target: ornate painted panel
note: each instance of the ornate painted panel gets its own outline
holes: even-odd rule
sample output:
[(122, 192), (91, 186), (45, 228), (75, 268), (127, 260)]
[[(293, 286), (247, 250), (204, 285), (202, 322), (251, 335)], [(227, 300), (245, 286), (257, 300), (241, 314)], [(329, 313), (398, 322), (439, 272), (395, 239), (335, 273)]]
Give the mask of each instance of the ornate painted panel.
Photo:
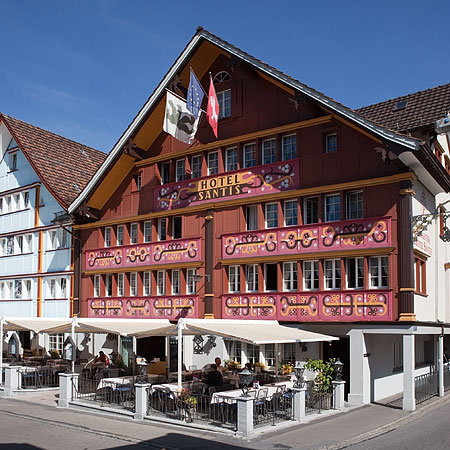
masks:
[(94, 298), (88, 300), (88, 317), (95, 318), (146, 318), (151, 319), (166, 318), (170, 320), (176, 320), (180, 318), (198, 318), (198, 296), (161, 296), (159, 297), (142, 297), (120, 298)]
[(201, 261), (201, 238), (192, 239), (165, 241), (136, 245), (106, 248), (91, 250), (85, 252), (85, 270), (93, 270), (114, 268), (143, 266), (153, 264), (166, 264), (184, 262), (196, 262)]
[(391, 243), (391, 218), (380, 218), (362, 219), (321, 224), (316, 224), (293, 227), (272, 229), (224, 235), (222, 237), (222, 259), (276, 255), (321, 252), (333, 250), (348, 250), (358, 248), (389, 247)]
[(392, 292), (387, 290), (375, 291), (341, 291), (335, 292), (327, 291), (315, 292), (260, 294), (230, 294), (222, 296), (222, 317), (229, 319), (267, 319), (283, 321), (298, 321), (302, 322), (325, 321), (392, 321)]
[(279, 162), (214, 176), (206, 177), (196, 180), (186, 180), (161, 186), (154, 190), (154, 211), (163, 211), (211, 202), (223, 201), (232, 198), (252, 197), (299, 188), (299, 160), (291, 160), (286, 162)]

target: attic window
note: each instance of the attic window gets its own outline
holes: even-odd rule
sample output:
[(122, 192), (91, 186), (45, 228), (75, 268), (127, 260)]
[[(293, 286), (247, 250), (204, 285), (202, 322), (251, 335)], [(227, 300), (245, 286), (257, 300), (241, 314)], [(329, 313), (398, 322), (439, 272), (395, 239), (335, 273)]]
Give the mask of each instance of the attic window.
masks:
[(397, 111), (405, 109), (407, 105), (407, 100), (403, 100), (396, 103), (393, 108), (393, 111)]
[(213, 82), (215, 84), (230, 80), (231, 78), (228, 72), (224, 71), (221, 71), (214, 77)]

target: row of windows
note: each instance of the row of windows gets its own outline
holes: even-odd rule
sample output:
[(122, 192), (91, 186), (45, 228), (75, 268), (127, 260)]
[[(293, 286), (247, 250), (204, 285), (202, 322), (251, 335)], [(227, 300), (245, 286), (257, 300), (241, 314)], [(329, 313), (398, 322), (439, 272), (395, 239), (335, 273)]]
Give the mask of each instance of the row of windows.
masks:
[[(33, 234), (23, 234), (19, 235), (9, 236), (0, 239), (0, 256), (8, 256), (32, 253), (33, 249)], [(67, 231), (63, 229), (47, 230), (47, 250), (54, 250), (64, 248), (68, 248), (69, 244), (69, 235)]]
[[(246, 362), (253, 364), (257, 362), (263, 362), (266, 366), (271, 367), (275, 366), (276, 363), (275, 344), (267, 344), (260, 346), (250, 344), (246, 344), (239, 341), (224, 340), (225, 346), (229, 359), (236, 361), (242, 364)], [(297, 359), (297, 352), (299, 348), (298, 344), (294, 343), (286, 343), (281, 345), (282, 350), (280, 363), (295, 363)]]
[[(228, 266), (228, 289), (229, 293), (250, 292), (276, 292), (280, 290), (279, 279), (279, 272), (280, 268), (282, 281), (281, 290), (287, 292), (294, 292), (299, 290), (308, 291), (323, 289), (329, 290), (377, 288), (389, 288), (389, 277), (388, 256), (368, 257), (368, 265), (367, 282), (365, 269), (364, 258), (346, 258), (342, 261), (345, 269), (345, 279), (343, 279), (341, 259), (315, 260), (299, 262), (283, 262), (280, 266), (276, 263), (239, 265)], [(323, 277), (321, 281), (319, 267), (322, 263)], [(301, 275), (302, 287), (299, 282), (299, 270)]]
[[(5, 300), (11, 300), (32, 299), (32, 280), (28, 279), (18, 279), (12, 280), (0, 281), (0, 299)], [(54, 278), (46, 278), (44, 285), (45, 285), (45, 299), (63, 299), (67, 298), (68, 291), (67, 290), (67, 279), (64, 277), (58, 277)]]
[(29, 191), (20, 192), (0, 197), (0, 214), (5, 214), (22, 210), (26, 209), (30, 207), (30, 202)]
[[(175, 167), (174, 180), (171, 178), (171, 162), (160, 163), (159, 168), (162, 185), (172, 181), (182, 181), (188, 178), (198, 178), (204, 176), (209, 176), (219, 174), (219, 158), (222, 158), (223, 167), (225, 171), (233, 171), (252, 167), (261, 164), (269, 164), (274, 163), (279, 160), (284, 161), (297, 158), (297, 149), (296, 134), (281, 136), (281, 151), (279, 152), (277, 148), (277, 139), (274, 138), (263, 140), (259, 150), (256, 142), (245, 143), (240, 151), (237, 147), (226, 148), (223, 152), (215, 151), (207, 153), (206, 157), (201, 154), (191, 156), (190, 158), (186, 157), (175, 161)], [(325, 135), (325, 153), (331, 153), (337, 151), (337, 135), (334, 133)], [(203, 171), (204, 158), (207, 170)]]
[(94, 297), (99, 297), (103, 296), (108, 297), (112, 296), (116, 297), (129, 296), (146, 296), (155, 295), (159, 296), (170, 295), (192, 295), (196, 294), (195, 269), (177, 270), (168, 271), (164, 270), (138, 273), (137, 272), (100, 275), (95, 275), (93, 279), (93, 287)]

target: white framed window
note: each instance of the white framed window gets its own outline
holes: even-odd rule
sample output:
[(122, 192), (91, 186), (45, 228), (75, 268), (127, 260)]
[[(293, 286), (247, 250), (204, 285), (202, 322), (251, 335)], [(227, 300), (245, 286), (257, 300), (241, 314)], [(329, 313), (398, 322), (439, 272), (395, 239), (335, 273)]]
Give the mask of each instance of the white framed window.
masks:
[(69, 239), (68, 238), (68, 233), (65, 229), (61, 229), (60, 232), (60, 248), (67, 248), (68, 246)]
[(21, 198), (21, 197), (20, 193), (17, 193), (13, 195), (14, 204), (14, 208), (16, 211), (22, 209)]
[(11, 196), (6, 196), (5, 198), (6, 208), (6, 212), (12, 212)]
[(240, 266), (236, 265), (234, 266), (229, 266), (228, 270), (229, 280), (229, 292), (231, 293), (235, 293), (240, 292)]
[(130, 279), (130, 296), (137, 296), (137, 292), (138, 288), (137, 283), (137, 273), (133, 272), (130, 274), (129, 281)]
[(110, 297), (113, 295), (113, 278), (111, 274), (106, 274), (105, 277), (105, 296)]
[(276, 143), (275, 139), (270, 139), (268, 140), (264, 140), (262, 143), (262, 158), (263, 164), (268, 164), (276, 162), (277, 159), (276, 154)]
[(276, 264), (264, 264), (264, 288), (266, 292), (276, 292), (278, 289), (278, 265)]
[(118, 246), (122, 246), (124, 243), (124, 225), (118, 225), (116, 231), (117, 232), (116, 237), (116, 245)]
[(319, 201), (318, 197), (310, 197), (304, 199), (304, 223), (307, 224), (317, 223), (318, 221), (318, 209)]
[(172, 295), (180, 295), (180, 271), (178, 270), (172, 270), (171, 277), (171, 281)]
[(257, 292), (258, 290), (258, 279), (259, 265), (257, 264), (250, 264), (245, 266), (246, 268), (246, 291), (249, 292)]
[(364, 289), (364, 258), (346, 258), (345, 262), (346, 266), (346, 271), (347, 289)]
[(248, 143), (250, 144), (245, 144), (243, 147), (243, 162), (244, 168), (249, 168), (255, 166), (256, 166), (257, 162), (256, 157), (256, 143)]
[(298, 289), (297, 268), (297, 262), (283, 262), (283, 287), (284, 291), (295, 291)]
[(111, 227), (105, 227), (104, 234), (104, 246), (107, 247), (111, 247), (111, 234), (112, 230)]
[(165, 295), (166, 289), (166, 272), (164, 271), (157, 271), (157, 294), (158, 296), (162, 296)]
[(278, 203), (267, 203), (265, 206), (265, 214), (266, 228), (274, 228), (278, 227)]
[(318, 290), (319, 286), (319, 269), (318, 264), (319, 264), (317, 260), (313, 261), (303, 261), (303, 286), (305, 290)]
[(100, 295), (100, 275), (95, 275), (94, 278), (94, 297), (99, 297)]
[(60, 298), (67, 298), (67, 281), (65, 278), (61, 278), (60, 281)]
[(249, 231), (258, 229), (258, 206), (256, 205), (250, 205), (252, 206), (247, 206), (246, 205), (245, 210), (246, 230)]
[(26, 299), (31, 299), (32, 297), (32, 293), (31, 291), (32, 287), (31, 280), (24, 280), (23, 287), (23, 298)]
[(242, 359), (242, 346), (241, 341), (228, 340), (224, 340), (225, 345), (228, 356), (229, 359), (237, 362), (241, 363)]
[(182, 181), (184, 180), (186, 176), (185, 165), (185, 160), (184, 158), (176, 161), (176, 180), (177, 182)]
[(137, 244), (138, 242), (138, 224), (136, 223), (131, 223), (130, 226), (130, 244)]
[(30, 202), (29, 191), (24, 191), (23, 194), (23, 202), (24, 208), (29, 208), (30, 206)]
[(264, 347), (264, 353), (265, 365), (269, 367), (271, 367), (275, 366), (276, 362), (275, 345), (275, 344), (271, 343), (273, 344), (265, 344)]
[(355, 191), (346, 193), (346, 199), (347, 219), (358, 219), (363, 218), (364, 213), (363, 208), (363, 191)]
[(226, 151), (225, 170), (228, 171), (233, 171), (238, 169), (238, 157), (237, 148), (227, 148)]
[(7, 292), (7, 286), (5, 282), (4, 281), (0, 281), (0, 299), (5, 299), (9, 298), (7, 296), (6, 290)]
[(389, 283), (388, 256), (377, 256), (375, 257), (369, 257), (369, 272), (370, 288), (389, 288)]
[(161, 218), (159, 219), (158, 220), (158, 241), (163, 241), (167, 239), (167, 219), (165, 218)]
[(298, 204), (297, 200), (288, 200), (284, 201), (284, 222), (285, 226), (293, 226), (298, 225)]
[(196, 294), (196, 284), (195, 280), (196, 270), (194, 269), (187, 269), (186, 274), (186, 292), (188, 295), (192, 295)]
[(325, 153), (333, 153), (337, 152), (337, 134), (335, 133), (329, 133), (331, 134), (326, 134), (325, 139)]
[(152, 223), (152, 221), (145, 221), (144, 224), (144, 243), (151, 242)]
[(9, 169), (10, 171), (14, 171), (17, 170), (17, 166), (18, 154), (17, 152), (12, 152), (10, 153), (9, 154)]
[(294, 343), (287, 343), (283, 344), (283, 362), (286, 363), (290, 362), (291, 363), (295, 364), (296, 358), (296, 344)]
[(170, 182), (170, 164), (168, 163), (161, 163), (160, 168), (161, 184), (166, 184)]
[(340, 259), (332, 259), (324, 261), (324, 273), (325, 289), (341, 289), (341, 268)]
[(142, 175), (140, 174), (135, 176), (135, 182), (136, 190), (139, 191), (141, 190), (142, 186)]
[(4, 213), (3, 208), (4, 203), (3, 198), (4, 197), (0, 197), (0, 214), (3, 214)]
[(230, 89), (219, 92), (216, 93), (219, 106), (219, 119), (225, 118), (231, 116), (231, 89)]
[(257, 362), (259, 362), (260, 348), (261, 347), (251, 344), (248, 343), (246, 347), (246, 353), (247, 361), (253, 365)]
[(296, 158), (297, 157), (296, 140), (296, 136), (294, 133), (293, 135), (289, 135), (285, 136), (282, 137), (282, 160), (284, 161)]
[(199, 178), (201, 177), (202, 167), (202, 155), (196, 155), (191, 157), (191, 178)]
[(6, 239), (7, 246), (6, 253), (8, 255), (13, 255), (14, 253), (14, 236), (8, 236)]
[(56, 279), (50, 279), (48, 280), (49, 292), (49, 298), (56, 298)]
[(49, 250), (54, 250), (58, 248), (58, 235), (57, 230), (49, 230), (48, 232), (48, 236), (49, 240), (48, 247)]
[(22, 299), (22, 280), (14, 280), (14, 299)]
[(182, 217), (180, 216), (175, 216), (173, 217), (172, 218), (172, 239), (178, 239), (182, 237)]
[(59, 333), (55, 334), (50, 334), (48, 335), (49, 343), (49, 350), (57, 350), (60, 354), (63, 352), (64, 340), (64, 333)]
[(118, 273), (117, 278), (117, 296), (123, 297), (125, 292), (124, 285), (125, 285), (124, 280), (124, 273)]
[(23, 252), (23, 239), (24, 241), (23, 235), (19, 235), (15, 237), (15, 248), (14, 250), (15, 254), (22, 254)]
[(207, 156), (207, 161), (208, 175), (213, 175), (218, 174), (218, 162), (219, 160), (217, 151), (213, 152), (209, 152)]
[(6, 256), (7, 254), (7, 239), (5, 238), (0, 238), (0, 255), (2, 256)]
[(331, 194), (325, 196), (324, 207), (325, 208), (324, 212), (325, 222), (337, 221), (341, 220), (340, 209), (340, 194)]
[(151, 294), (151, 272), (144, 272), (143, 277), (143, 292), (144, 296), (150, 296)]

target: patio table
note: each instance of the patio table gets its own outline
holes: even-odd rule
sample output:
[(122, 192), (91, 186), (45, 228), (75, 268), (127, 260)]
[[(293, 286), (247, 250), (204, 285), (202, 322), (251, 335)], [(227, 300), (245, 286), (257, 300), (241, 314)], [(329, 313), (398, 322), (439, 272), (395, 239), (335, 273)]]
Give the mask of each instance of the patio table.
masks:
[[(178, 391), (178, 384), (176, 383), (167, 383), (165, 384), (158, 384), (152, 385), (150, 389), (150, 393), (152, 393), (158, 390), (164, 390), (168, 392), (174, 393)], [(190, 389), (192, 382), (183, 382), (182, 384), (182, 388)]]
[(106, 378), (102, 378), (99, 382), (96, 389), (99, 390), (108, 387), (113, 388), (111, 389), (116, 390), (121, 386), (125, 386), (123, 385), (131, 386), (133, 382), (135, 377), (131, 376), (126, 376), (124, 377)]

